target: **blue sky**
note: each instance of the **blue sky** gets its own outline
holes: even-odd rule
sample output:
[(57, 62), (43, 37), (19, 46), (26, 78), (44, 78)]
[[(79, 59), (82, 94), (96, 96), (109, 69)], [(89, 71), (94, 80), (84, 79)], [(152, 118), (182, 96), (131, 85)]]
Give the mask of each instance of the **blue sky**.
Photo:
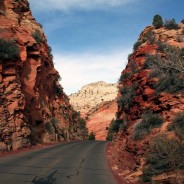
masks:
[(165, 19), (175, 18), (178, 23), (184, 18), (183, 14), (184, 2), (183, 0), (103, 0), (44, 0), (40, 1), (34, 0), (30, 0), (30, 5), (34, 16), (38, 22), (42, 24), (50, 46), (52, 47), (54, 58), (55, 67), (59, 71), (62, 78), (61, 82), (66, 93), (69, 94), (77, 91), (84, 85), (91, 82), (101, 81), (110, 82), (117, 82), (121, 72), (124, 68), (127, 62), (127, 55), (132, 52), (132, 48), (142, 30), (147, 26), (152, 24), (152, 19), (155, 14), (160, 14)]

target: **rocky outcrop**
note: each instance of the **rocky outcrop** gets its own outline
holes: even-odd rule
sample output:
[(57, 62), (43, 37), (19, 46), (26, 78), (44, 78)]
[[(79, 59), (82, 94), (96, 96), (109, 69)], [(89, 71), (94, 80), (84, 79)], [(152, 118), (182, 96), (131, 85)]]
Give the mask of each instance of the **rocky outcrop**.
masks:
[[(119, 122), (119, 130), (115, 137), (114, 136), (113, 158), (121, 171), (119, 175), (122, 179), (124, 183), (130, 183), (134, 184), (139, 183), (150, 182), (150, 179), (154, 172), (158, 173), (151, 179), (157, 183), (177, 183), (175, 175), (176, 171), (174, 170), (169, 173), (161, 173), (164, 171), (148, 170), (148, 169), (156, 167), (155, 164), (159, 161), (148, 158), (152, 144), (154, 139), (164, 134), (169, 139), (179, 141), (178, 134), (174, 131), (170, 131), (169, 128), (179, 112), (184, 112), (184, 90), (183, 86), (184, 82), (183, 77), (183, 59), (184, 55), (183, 51), (184, 45), (184, 24), (179, 24), (178, 29), (173, 29), (169, 30), (163, 27), (156, 29), (150, 26), (145, 29), (141, 34), (137, 42), (134, 46), (134, 52), (129, 56), (127, 65), (124, 71), (122, 72), (119, 83), (119, 91), (117, 103), (118, 103), (117, 122)], [(182, 148), (180, 155), (184, 155), (184, 151)], [(167, 146), (163, 145), (164, 149), (167, 150)], [(170, 166), (165, 166), (167, 171)], [(179, 178), (182, 179), (178, 182), (183, 182), (182, 177)], [(178, 61), (181, 61), (180, 65), (178, 65)], [(146, 126), (150, 126), (147, 129)], [(149, 125), (145, 123), (150, 123)]]
[(118, 89), (116, 84), (109, 84), (102, 81), (94, 83), (92, 83), (88, 84), (84, 86), (76, 93), (69, 95), (70, 101), (76, 111), (80, 111), (81, 115), (85, 117), (89, 111), (93, 109), (95, 107), (104, 102), (110, 101), (115, 99), (116, 98)]
[(71, 104), (73, 105), (76, 111), (80, 111), (81, 115), (86, 119), (86, 123), (88, 130), (89, 133), (93, 132), (95, 135), (95, 139), (98, 140), (106, 140), (107, 132), (106, 128), (108, 127), (111, 122), (114, 117), (115, 119), (115, 113), (117, 109), (115, 101), (117, 94), (118, 89), (116, 84), (109, 84), (102, 81), (94, 83), (93, 83), (86, 85), (81, 88), (78, 93), (75, 93), (69, 96)]
[(11, 0), (2, 0), (0, 3), (0, 38), (2, 42), (4, 41), (9, 43), (14, 46), (7, 48), (10, 49), (17, 47), (19, 51), (18, 55), (13, 57), (13, 55), (9, 56), (10, 50), (6, 53), (6, 49), (0, 49), (1, 54), (0, 63), (0, 150), (14, 150), (29, 146), (38, 142), (40, 143), (57, 142), (65, 139), (69, 140), (74, 139), (82, 139), (84, 131), (80, 130), (84, 122), (80, 118), (79, 114), (74, 111), (69, 102), (69, 99), (63, 91), (63, 89), (59, 82), (59, 73), (55, 70), (52, 59), (51, 48), (48, 46), (46, 38), (40, 25), (36, 21), (32, 15), (29, 6), (29, 2), (26, 0), (19, 1)]
[(112, 101), (104, 102), (100, 104), (94, 108), (90, 111), (89, 111), (87, 116), (86, 119), (86, 123), (89, 133), (92, 132), (95, 134), (95, 139), (97, 140), (101, 140), (105, 141), (107, 136), (107, 128), (113, 119), (115, 119), (115, 114), (117, 111), (116, 99)]

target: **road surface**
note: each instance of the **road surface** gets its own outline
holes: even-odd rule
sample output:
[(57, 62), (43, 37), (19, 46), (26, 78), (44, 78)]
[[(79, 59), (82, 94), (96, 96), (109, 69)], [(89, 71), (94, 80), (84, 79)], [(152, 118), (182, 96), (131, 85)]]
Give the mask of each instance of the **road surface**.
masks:
[(0, 184), (52, 184), (117, 184), (108, 168), (105, 157), (105, 149), (107, 142), (97, 141), (85, 141), (83, 142), (72, 142), (64, 144), (61, 144), (39, 150), (19, 153), (15, 155), (3, 157), (0, 157)]

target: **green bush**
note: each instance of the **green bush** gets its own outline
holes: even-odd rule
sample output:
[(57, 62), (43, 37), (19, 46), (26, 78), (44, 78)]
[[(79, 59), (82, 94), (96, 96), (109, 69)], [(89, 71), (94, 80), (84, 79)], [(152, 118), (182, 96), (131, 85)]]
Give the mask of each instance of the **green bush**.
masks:
[(147, 41), (151, 44), (154, 44), (155, 42), (155, 35), (152, 29), (149, 29), (149, 30), (145, 36)]
[(88, 139), (88, 130), (86, 126), (86, 120), (82, 118), (81, 117), (80, 112), (74, 111), (73, 111), (72, 115), (72, 119), (76, 126), (74, 127), (77, 127), (80, 131), (77, 132), (79, 136), (80, 136), (84, 139), (82, 140), (87, 139)]
[(123, 120), (115, 120), (114, 122), (113, 120), (112, 127), (112, 131), (117, 133), (119, 130), (120, 126), (123, 122)]
[(38, 137), (37, 133), (36, 128), (35, 126), (30, 126), (30, 132), (31, 130), (30, 138), (31, 144), (36, 145), (36, 144), (38, 141)]
[(157, 44), (157, 51), (162, 52), (163, 54), (165, 47), (166, 49), (167, 45), (160, 41), (158, 41)]
[(61, 95), (63, 92), (63, 88), (61, 86), (57, 85), (55, 85), (54, 88), (57, 95)]
[(122, 120), (112, 120), (112, 121), (109, 126), (110, 127), (107, 127), (108, 132), (107, 135), (106, 140), (108, 141), (112, 141), (113, 135), (118, 132), (120, 128), (123, 128), (124, 121)]
[(163, 21), (161, 16), (157, 14), (157, 15), (154, 16), (152, 25), (157, 29), (163, 26)]
[(16, 60), (19, 56), (20, 51), (18, 47), (15, 43), (16, 42), (10, 41), (8, 41), (4, 39), (0, 38), (0, 59), (1, 63), (3, 61), (12, 60)]
[(176, 115), (173, 120), (171, 124), (168, 126), (168, 130), (174, 130), (177, 136), (182, 139), (184, 140), (184, 114), (183, 112), (181, 113), (176, 114)]
[(131, 78), (132, 74), (130, 71), (129, 73), (125, 72), (127, 73), (122, 73), (122, 76), (121, 74), (120, 78), (118, 82), (120, 83), (127, 79)]
[(140, 40), (139, 40), (134, 44), (133, 49), (133, 51), (135, 51), (141, 46), (143, 42)]
[(32, 36), (36, 41), (38, 43), (42, 43), (44, 41), (41, 33), (37, 28), (34, 33), (33, 32)]
[(166, 20), (164, 24), (164, 27), (169, 30), (175, 29), (179, 29), (179, 27), (175, 20), (176, 19), (172, 19), (170, 20)]
[(94, 132), (91, 132), (88, 139), (91, 140), (95, 140), (95, 136)]
[(52, 125), (57, 125), (59, 122), (59, 120), (53, 117), (52, 119), (51, 117), (51, 121)]
[(118, 106), (119, 108), (123, 108), (125, 111), (129, 111), (131, 104), (132, 106), (133, 99), (136, 93), (137, 87), (137, 85), (133, 85), (131, 86), (123, 86), (122, 90), (121, 88), (120, 91), (120, 92), (122, 96), (117, 99)]
[(53, 126), (51, 122), (47, 122), (45, 125), (45, 127), (48, 133), (51, 134), (53, 133)]
[(148, 69), (155, 68), (158, 64), (157, 63), (158, 59), (158, 55), (149, 55), (149, 53), (146, 57), (145, 63), (143, 65), (143, 69)]
[(169, 75), (171, 76), (165, 75), (159, 79), (159, 80), (154, 86), (154, 87), (156, 91), (156, 93), (165, 92), (173, 94), (177, 94), (183, 92), (184, 90), (184, 78), (178, 76), (173, 74)]
[(143, 69), (152, 69), (152, 73), (151, 71), (149, 78), (157, 77), (159, 79), (157, 83), (153, 86), (155, 89), (157, 93), (164, 92), (176, 94), (184, 91), (184, 80), (183, 76), (184, 70), (184, 48), (180, 49), (181, 48), (173, 47), (168, 45), (162, 44), (162, 50), (165, 55), (164, 58), (157, 54), (155, 55), (147, 55), (146, 60), (143, 66)]
[(156, 138), (152, 142), (149, 153), (147, 157), (147, 164), (143, 170), (143, 177), (142, 175), (143, 182), (151, 182), (152, 178), (152, 176), (160, 174), (164, 172), (179, 170), (183, 170), (184, 168), (184, 161), (183, 157), (184, 153), (184, 144), (176, 140), (172, 139), (170, 140), (169, 138), (168, 140), (166, 136), (160, 136)]
[(148, 112), (143, 114), (142, 113), (141, 119), (142, 117), (142, 120), (136, 123), (133, 127), (133, 140), (137, 140), (142, 139), (145, 135), (149, 134), (150, 131), (154, 128), (161, 126), (162, 122), (163, 124), (163, 119), (159, 114), (155, 114), (152, 112)]
[(45, 125), (45, 127), (48, 133), (51, 134), (55, 132), (56, 130), (57, 132), (57, 125), (59, 122), (59, 120), (54, 117), (52, 117), (49, 123), (48, 121)]
[(51, 59), (53, 59), (52, 49), (49, 45), (48, 47), (48, 54)]

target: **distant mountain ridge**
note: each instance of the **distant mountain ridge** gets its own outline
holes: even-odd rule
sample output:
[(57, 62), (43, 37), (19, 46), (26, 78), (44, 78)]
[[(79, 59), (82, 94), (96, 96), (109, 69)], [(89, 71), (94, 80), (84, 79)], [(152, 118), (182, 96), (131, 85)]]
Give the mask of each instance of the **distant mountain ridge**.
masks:
[(100, 82), (96, 82), (88, 84), (84, 86), (76, 93), (72, 94), (69, 96), (70, 100), (70, 102), (73, 106), (76, 111), (80, 111), (83, 116), (86, 116), (87, 113), (95, 107), (103, 102), (111, 101), (115, 99), (117, 95), (118, 90), (117, 88), (117, 84), (106, 83), (102, 81), (98, 81)]

